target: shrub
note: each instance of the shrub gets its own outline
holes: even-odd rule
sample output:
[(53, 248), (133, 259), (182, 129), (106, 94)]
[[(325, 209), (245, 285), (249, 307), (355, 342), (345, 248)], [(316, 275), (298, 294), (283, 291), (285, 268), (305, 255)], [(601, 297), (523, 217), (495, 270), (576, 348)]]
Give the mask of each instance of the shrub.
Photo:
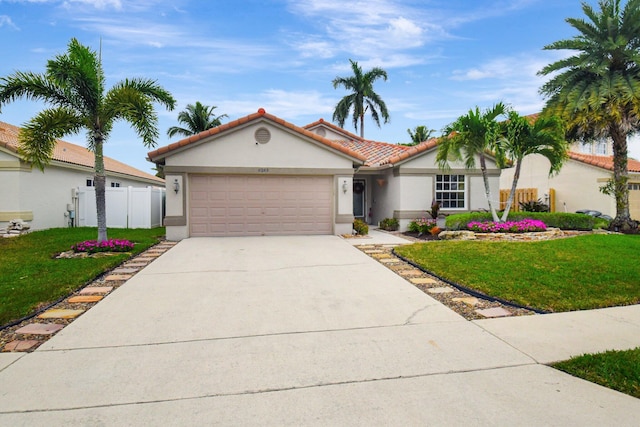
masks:
[(392, 218), (384, 218), (381, 222), (380, 220), (379, 228), (380, 228), (387, 231), (394, 231), (398, 230), (399, 226), (399, 222), (398, 219)]
[(495, 232), (527, 232), (546, 231), (546, 225), (540, 220), (525, 219), (518, 221), (509, 221), (501, 223), (497, 223), (492, 221), (484, 222), (479, 222), (475, 221), (467, 224), (467, 228), (472, 231), (484, 233)]
[(430, 233), (431, 229), (436, 228), (436, 219), (432, 219), (420, 218), (422, 219), (417, 219), (410, 222), (408, 226), (408, 231), (415, 232), (419, 233), (420, 235)]
[(355, 219), (353, 223), (353, 230), (359, 235), (366, 235), (368, 234), (369, 228), (367, 224), (363, 221), (359, 219)]
[(89, 240), (77, 243), (71, 246), (71, 248), (75, 253), (82, 252), (92, 253), (103, 252), (127, 252), (133, 249), (134, 245), (133, 243), (127, 240), (117, 239), (108, 239), (110, 240), (103, 241), (99, 243), (95, 240)]
[[(548, 227), (559, 228), (565, 230), (594, 230), (596, 218), (589, 215), (572, 213), (566, 213), (556, 212), (552, 213), (544, 212), (513, 212), (509, 214), (508, 221), (519, 221), (525, 219), (533, 219), (542, 221)], [(446, 220), (446, 228), (450, 230), (462, 230), (467, 229), (467, 224), (471, 222), (483, 222), (492, 221), (492, 217), (490, 213), (486, 212), (474, 212), (468, 213), (449, 215)]]
[(525, 212), (549, 212), (550, 210), (549, 206), (543, 202), (539, 199), (537, 200), (532, 200), (524, 202), (519, 203), (521, 210)]

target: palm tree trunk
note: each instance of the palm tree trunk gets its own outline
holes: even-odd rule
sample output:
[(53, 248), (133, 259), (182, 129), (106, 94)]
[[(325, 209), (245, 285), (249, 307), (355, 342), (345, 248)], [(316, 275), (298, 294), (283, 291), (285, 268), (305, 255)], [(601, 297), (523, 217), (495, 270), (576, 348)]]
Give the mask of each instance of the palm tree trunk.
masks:
[(515, 195), (519, 178), (520, 177), (521, 165), (522, 160), (518, 159), (516, 163), (512, 185), (506, 205), (502, 216), (501, 221), (504, 222), (507, 220)]
[(486, 197), (492, 217), (494, 222), (498, 222), (500, 221), (494, 206), (492, 205), (491, 198), (490, 184), (489, 183), (487, 172), (485, 157), (482, 152), (480, 155), (480, 160), (481, 170), (485, 188), (485, 193)]
[(106, 178), (104, 165), (103, 148), (103, 139), (102, 135), (97, 135), (94, 142), (95, 146), (94, 147), (95, 163), (94, 170), (95, 171), (94, 180), (96, 200), (98, 234), (98, 242), (107, 241), (106, 204), (105, 196)]
[(364, 114), (363, 112), (360, 116), (360, 136), (363, 140), (364, 138)]
[(610, 226), (611, 229), (617, 231), (629, 231), (638, 227), (637, 222), (631, 220), (629, 208), (628, 171), (628, 156), (626, 135), (622, 131), (619, 126), (612, 126), (610, 130), (610, 135), (613, 141), (614, 167), (613, 175), (614, 185), (614, 192), (616, 203), (616, 215)]

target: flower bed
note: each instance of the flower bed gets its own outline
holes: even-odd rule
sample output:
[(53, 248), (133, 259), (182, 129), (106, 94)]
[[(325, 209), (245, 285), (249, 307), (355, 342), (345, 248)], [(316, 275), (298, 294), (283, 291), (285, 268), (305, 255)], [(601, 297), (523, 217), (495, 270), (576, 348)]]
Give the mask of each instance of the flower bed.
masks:
[(81, 252), (85, 252), (90, 254), (100, 252), (127, 252), (133, 249), (134, 245), (133, 243), (127, 240), (117, 239), (110, 239), (99, 243), (95, 240), (90, 240), (74, 244), (71, 248), (72, 251), (77, 253)]
[(472, 221), (467, 224), (467, 229), (479, 233), (512, 233), (535, 232), (545, 231), (547, 228), (543, 221), (538, 220), (524, 219), (519, 221), (511, 221), (499, 223), (490, 221), (488, 222), (482, 222)]
[(437, 223), (435, 219), (420, 218), (422, 219), (417, 219), (410, 222), (408, 226), (408, 231), (412, 232), (419, 233), (419, 235), (431, 233), (431, 230), (435, 228)]

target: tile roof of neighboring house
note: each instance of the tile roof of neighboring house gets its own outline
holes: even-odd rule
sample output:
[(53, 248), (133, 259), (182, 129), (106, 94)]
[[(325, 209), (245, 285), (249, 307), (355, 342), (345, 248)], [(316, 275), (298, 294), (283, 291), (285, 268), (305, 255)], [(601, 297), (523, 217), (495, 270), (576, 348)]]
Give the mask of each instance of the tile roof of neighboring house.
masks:
[(165, 146), (148, 153), (148, 158), (154, 161), (162, 159), (167, 154), (173, 151), (218, 134), (237, 127), (257, 119), (263, 118), (269, 120), (314, 140), (319, 143), (347, 155), (348, 156), (364, 162), (367, 159), (363, 155), (340, 144), (335, 141), (324, 138), (306, 129), (299, 127), (268, 113), (261, 107), (257, 112), (233, 121), (224, 124)]
[[(53, 155), (53, 160), (64, 163), (94, 168), (94, 154), (85, 148), (62, 140), (58, 140)], [(121, 162), (105, 156), (104, 159), (106, 171), (157, 182), (159, 184), (164, 184), (164, 180), (153, 175), (139, 170)], [(18, 153), (18, 135), (21, 128), (0, 121), (0, 146), (4, 147), (13, 152)]]
[[(613, 171), (613, 156), (609, 156), (586, 154), (570, 151), (568, 154), (571, 159), (579, 161), (583, 163)], [(633, 159), (628, 159), (628, 172), (640, 173), (640, 161)]]

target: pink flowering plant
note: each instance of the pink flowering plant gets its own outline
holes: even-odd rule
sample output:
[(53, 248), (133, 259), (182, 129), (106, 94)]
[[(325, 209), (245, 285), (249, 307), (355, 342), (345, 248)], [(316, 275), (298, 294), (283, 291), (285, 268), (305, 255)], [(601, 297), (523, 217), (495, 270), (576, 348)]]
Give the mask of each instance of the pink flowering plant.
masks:
[(524, 219), (519, 221), (495, 222), (490, 221), (488, 222), (481, 222), (473, 221), (467, 224), (468, 229), (475, 232), (486, 233), (511, 233), (532, 232), (545, 231), (547, 228), (543, 221), (538, 220), (528, 219)]
[(86, 252), (90, 254), (100, 252), (127, 252), (133, 250), (134, 244), (128, 240), (118, 239), (110, 239), (105, 241), (99, 242), (95, 240), (90, 240), (77, 243), (71, 246), (72, 252)]
[(408, 231), (415, 232), (419, 233), (420, 235), (430, 233), (431, 229), (436, 228), (436, 220), (434, 219), (420, 218), (422, 219), (417, 219), (410, 222), (408, 226)]

